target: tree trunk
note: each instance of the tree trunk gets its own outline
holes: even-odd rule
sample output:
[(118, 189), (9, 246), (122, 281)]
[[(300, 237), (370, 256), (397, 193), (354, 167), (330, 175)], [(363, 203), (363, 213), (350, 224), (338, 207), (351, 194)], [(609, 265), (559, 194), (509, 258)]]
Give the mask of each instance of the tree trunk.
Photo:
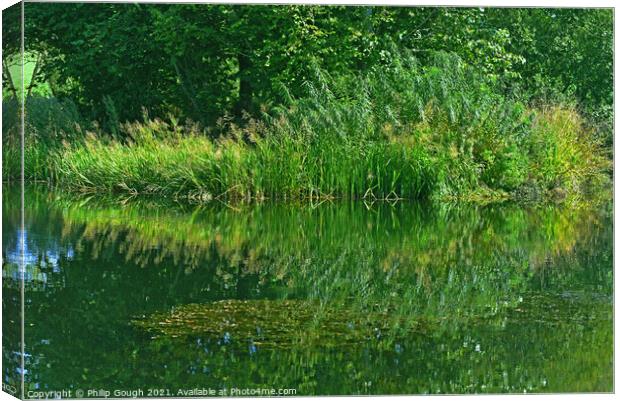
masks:
[(201, 110), (197, 102), (197, 98), (194, 86), (192, 86), (187, 77), (180, 68), (176, 59), (172, 57), (171, 63), (175, 71), (180, 82), (180, 85), (190, 104), (194, 112), (194, 118), (200, 119), (201, 115)]
[(3, 72), (9, 88), (15, 99), (18, 99), (18, 93), (13, 81), (12, 76), (9, 69), (5, 63), (5, 60), (2, 60), (2, 64)]

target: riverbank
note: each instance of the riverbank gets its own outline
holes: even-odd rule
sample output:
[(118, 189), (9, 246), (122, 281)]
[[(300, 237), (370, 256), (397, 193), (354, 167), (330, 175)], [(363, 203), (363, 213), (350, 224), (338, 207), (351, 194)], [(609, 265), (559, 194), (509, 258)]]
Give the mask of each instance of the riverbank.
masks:
[[(442, 55), (430, 66), (420, 67), (414, 59), (403, 59), (386, 71), (335, 79), (319, 71), (304, 97), (289, 99), (287, 104), (266, 111), (261, 118), (248, 118), (241, 122), (223, 118), (216, 128), (204, 129), (190, 123), (181, 124), (172, 117), (166, 121), (145, 117), (143, 121), (121, 124), (118, 134), (69, 132), (66, 121), (63, 129), (40, 129), (26, 138), (25, 156), (25, 180), (44, 180), (76, 192), (145, 195), (206, 201), (217, 199), (230, 201), (277, 200), (303, 200), (340, 198), (397, 200), (427, 198), (485, 202), (509, 199), (542, 200), (564, 200), (611, 187), (612, 159), (575, 107), (564, 105), (528, 106), (514, 97), (503, 94), (497, 85), (464, 65), (454, 56)], [(13, 180), (20, 177), (18, 140), (3, 143), (3, 180)], [(40, 133), (44, 131), (55, 136), (50, 140)]]
[[(385, 199), (414, 198), (433, 198), (484, 202), (503, 199), (558, 200), (581, 195), (610, 185), (609, 172), (612, 164), (597, 146), (588, 140), (577, 114), (571, 110), (556, 108), (537, 113), (526, 141), (520, 147), (504, 145), (495, 152), (478, 149), (486, 138), (458, 146), (461, 139), (429, 127), (417, 127), (412, 135), (375, 139), (352, 140), (323, 137), (310, 141), (302, 137), (276, 136), (262, 137), (251, 132), (213, 140), (198, 133), (175, 134), (167, 123), (156, 121), (132, 125), (134, 141), (127, 144), (90, 137), (73, 144), (50, 150), (43, 144), (27, 145), (25, 153), (26, 178), (50, 181), (73, 191), (93, 193), (117, 193), (131, 195), (151, 195), (207, 201), (215, 198), (238, 201), (273, 199), (285, 200), (343, 198)], [(19, 170), (18, 152), (5, 148), (3, 171), (13, 178)]]

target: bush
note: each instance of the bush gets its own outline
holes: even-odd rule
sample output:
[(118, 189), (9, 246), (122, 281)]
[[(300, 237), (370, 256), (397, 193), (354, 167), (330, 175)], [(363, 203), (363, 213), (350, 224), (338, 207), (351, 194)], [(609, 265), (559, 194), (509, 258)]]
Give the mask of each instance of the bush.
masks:
[(532, 126), (531, 136), (528, 142), (529, 146), (531, 178), (540, 183), (544, 189), (560, 188), (572, 192), (579, 193), (585, 185), (610, 184), (608, 175), (603, 173), (611, 172), (612, 164), (610, 159), (606, 157), (602, 146), (594, 136), (592, 131), (586, 128), (582, 117), (573, 108), (547, 107), (538, 112)]

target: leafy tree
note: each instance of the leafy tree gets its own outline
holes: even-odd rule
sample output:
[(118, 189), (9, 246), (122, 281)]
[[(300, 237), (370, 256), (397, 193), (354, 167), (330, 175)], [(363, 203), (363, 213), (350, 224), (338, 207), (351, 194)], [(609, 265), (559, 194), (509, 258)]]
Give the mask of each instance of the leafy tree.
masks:
[(38, 79), (48, 81), (55, 95), (73, 98), (86, 116), (114, 126), (120, 121), (139, 119), (145, 108), (151, 115), (164, 116), (170, 113), (211, 125), (226, 114), (240, 118), (246, 112), (254, 115), (283, 103), (289, 95), (301, 95), (317, 67), (334, 76), (385, 68), (400, 50), (409, 49), (425, 64), (434, 51), (452, 52), (510, 90), (518, 89), (528, 97), (540, 97), (550, 90), (575, 96), (586, 109), (611, 109), (613, 99), (612, 82), (612, 11), (603, 9), (538, 9), (310, 6), (268, 6), (128, 4), (79, 4), (27, 3), (26, 8), (27, 49), (42, 56), (42, 73)]

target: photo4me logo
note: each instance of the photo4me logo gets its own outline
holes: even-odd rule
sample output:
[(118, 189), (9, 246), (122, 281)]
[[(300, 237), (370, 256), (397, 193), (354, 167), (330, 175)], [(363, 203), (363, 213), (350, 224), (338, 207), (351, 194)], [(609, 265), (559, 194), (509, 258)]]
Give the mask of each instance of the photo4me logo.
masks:
[(231, 388), (229, 396), (258, 396), (262, 397), (267, 396), (291, 396), (296, 395), (296, 389), (287, 389), (281, 388), (277, 389), (273, 388)]

